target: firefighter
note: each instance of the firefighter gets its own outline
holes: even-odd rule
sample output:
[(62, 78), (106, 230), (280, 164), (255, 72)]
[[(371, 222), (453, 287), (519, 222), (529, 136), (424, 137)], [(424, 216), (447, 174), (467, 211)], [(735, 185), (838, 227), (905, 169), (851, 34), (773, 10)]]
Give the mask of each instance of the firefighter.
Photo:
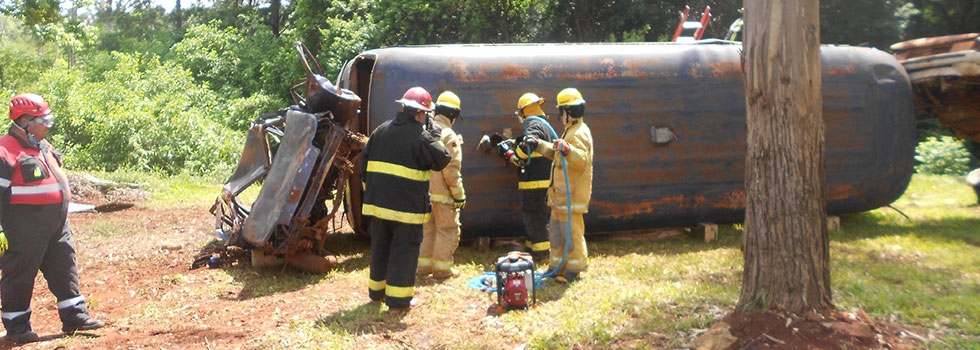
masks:
[(371, 250), (369, 296), (372, 302), (384, 302), (393, 311), (404, 311), (415, 305), (414, 286), (421, 242), (423, 238), (422, 225), (428, 221), (430, 215), (429, 184), (431, 170), (440, 171), (446, 167), (451, 158), (441, 141), (439, 131), (430, 127), (428, 113), (432, 112), (432, 98), (424, 88), (414, 87), (405, 92), (402, 98), (396, 101), (403, 106), (394, 119), (384, 122), (374, 130), (361, 156), (360, 170), (364, 177), (365, 190), (361, 214), (370, 218), (368, 229), (371, 236)]
[[(526, 143), (549, 159), (554, 159), (550, 174), (552, 181), (548, 190), (548, 203), (551, 208), (551, 216), (549, 226), (549, 234), (551, 244), (549, 270), (557, 270), (556, 279), (560, 282), (571, 282), (577, 279), (578, 275), (587, 268), (588, 263), (583, 214), (587, 212), (592, 190), (593, 164), (593, 139), (589, 128), (584, 122), (585, 100), (576, 88), (566, 88), (557, 94), (557, 105), (564, 128), (562, 137), (551, 142), (535, 139), (528, 139)], [(569, 210), (571, 214), (571, 237), (565, 263), (560, 267), (562, 257), (565, 253), (564, 249), (568, 226)], [(565, 173), (558, 152), (564, 157), (571, 203), (568, 202)]]
[(451, 91), (445, 91), (438, 96), (432, 125), (441, 130), (441, 141), (448, 151), (451, 157), (449, 164), (440, 171), (432, 171), (429, 183), (429, 192), (432, 208), (430, 220), (423, 225), (423, 236), (418, 263), (418, 275), (423, 276), (430, 274), (439, 280), (459, 275), (453, 267), (453, 255), (460, 239), (460, 211), (465, 206), (466, 198), (461, 175), (462, 147), (463, 139), (451, 129), (456, 120), (460, 118), (461, 106), (459, 97)]
[(13, 122), (7, 134), (0, 138), (0, 218), (8, 246), (0, 258), (0, 269), (2, 273), (0, 280), (0, 317), (7, 332), (6, 339), (21, 344), (39, 340), (30, 325), (32, 291), (37, 271), (41, 271), (52, 293), (57, 298), (57, 308), (62, 324), (62, 331), (67, 333), (104, 327), (103, 322), (91, 318), (87, 311), (85, 299), (79, 290), (78, 272), (67, 214), (70, 192), (66, 176), (61, 167), (60, 154), (45, 139), (53, 125), (54, 117), (46, 101), (37, 94), (19, 94), (10, 100), (9, 117)]
[[(509, 155), (507, 161), (519, 166), (519, 176), (518, 188), (521, 193), (522, 204), (521, 211), (526, 233), (525, 247), (531, 251), (534, 261), (542, 262), (547, 260), (550, 247), (548, 236), (549, 211), (546, 199), (550, 178), (551, 161), (544, 157), (539, 153), (527, 147), (513, 147), (517, 149)], [(546, 101), (533, 93), (528, 92), (519, 97), (515, 113), (522, 125), (522, 129), (525, 133), (513, 140), (504, 141), (517, 145), (524, 144), (523, 139), (532, 138), (546, 142), (551, 142), (552, 136), (547, 125), (540, 119), (549, 119), (540, 106)]]

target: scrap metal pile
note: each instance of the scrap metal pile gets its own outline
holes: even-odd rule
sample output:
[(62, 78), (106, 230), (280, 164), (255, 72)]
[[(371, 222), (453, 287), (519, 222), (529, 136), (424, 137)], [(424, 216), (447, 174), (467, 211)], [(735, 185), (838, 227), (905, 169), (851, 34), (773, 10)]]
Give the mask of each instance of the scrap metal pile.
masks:
[(941, 122), (952, 130), (956, 136), (980, 142), (980, 34), (973, 33), (917, 39), (894, 44), (891, 48), (908, 73), (915, 92), (915, 103), (921, 115), (937, 116)]
[[(303, 270), (324, 273), (336, 265), (336, 259), (325, 245), (331, 223), (340, 210), (349, 178), (352, 174), (358, 157), (366, 144), (367, 136), (348, 130), (358, 115), (361, 99), (351, 91), (336, 87), (323, 76), (323, 69), (304, 45), (297, 40), (296, 47), (306, 72), (306, 81), (293, 86), (290, 91), (296, 105), (278, 111), (266, 113), (255, 119), (251, 125), (239, 163), (210, 210), (214, 216), (216, 233), (226, 244), (285, 258), (286, 263)], [(256, 199), (249, 206), (238, 197), (245, 189), (260, 181), (262, 186)]]

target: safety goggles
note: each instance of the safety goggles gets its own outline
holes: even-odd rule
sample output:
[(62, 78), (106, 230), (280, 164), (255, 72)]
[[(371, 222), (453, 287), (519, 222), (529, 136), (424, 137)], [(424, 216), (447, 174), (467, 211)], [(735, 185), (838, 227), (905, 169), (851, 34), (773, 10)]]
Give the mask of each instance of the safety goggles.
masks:
[(54, 124), (55, 115), (48, 113), (49, 114), (32, 119), (28, 124), (38, 124), (47, 128), (50, 129)]

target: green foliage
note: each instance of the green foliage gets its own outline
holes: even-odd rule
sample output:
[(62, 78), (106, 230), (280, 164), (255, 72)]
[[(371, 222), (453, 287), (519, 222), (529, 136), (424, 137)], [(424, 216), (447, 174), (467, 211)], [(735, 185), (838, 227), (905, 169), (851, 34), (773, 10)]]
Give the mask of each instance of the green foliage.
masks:
[(27, 27), (32, 27), (59, 22), (61, 19), (59, 12), (59, 0), (13, 0), (11, 4), (0, 3), (0, 13), (6, 14), (10, 14), (22, 20)]
[(971, 156), (961, 141), (951, 136), (944, 136), (938, 137), (931, 136), (924, 141), (920, 142), (916, 148), (916, 153), (915, 158), (918, 163), (915, 167), (916, 172), (920, 174), (932, 174), (943, 175), (947, 174), (956, 175), (962, 175), (970, 170), (970, 164)]
[[(321, 36), (325, 40), (320, 44), (321, 52), (318, 60), (324, 68), (327, 77), (331, 78), (338, 74), (346, 62), (361, 52), (371, 48), (377, 43), (373, 38), (377, 37), (378, 28), (373, 22), (370, 14), (363, 17), (354, 17), (346, 20), (342, 15), (326, 19), (327, 29), (321, 29)], [(294, 58), (297, 62), (299, 58)]]
[(115, 53), (111, 56), (116, 66), (99, 76), (89, 76), (79, 71), (64, 73), (54, 70), (41, 77), (41, 89), (59, 116), (58, 123), (53, 132), (63, 138), (67, 166), (87, 169), (108, 170), (123, 168), (146, 171), (153, 170), (174, 174), (185, 169), (197, 173), (227, 171), (237, 152), (244, 133), (226, 127), (225, 105), (229, 102), (204, 86), (195, 83), (186, 69), (172, 63), (164, 63), (154, 58), (147, 62), (128, 54)]
[(821, 0), (820, 5), (820, 38), (822, 43), (838, 44), (867, 45), (883, 48), (887, 48), (893, 43), (899, 41), (899, 35), (901, 28), (900, 18), (895, 15), (905, 2), (901, 0), (880, 0), (862, 1), (840, 0)]
[(976, 20), (980, 17), (980, 3), (974, 0), (912, 0), (908, 2), (913, 6), (910, 15), (905, 40), (921, 37), (980, 32), (980, 21)]
[[(704, 37), (721, 37), (738, 14), (742, 2), (639, 0), (387, 0), (377, 0), (215, 1), (213, 5), (184, 1), (180, 11), (169, 11), (145, 1), (115, 2), (79, 0), (66, 7), (56, 0), (0, 0), (0, 98), (27, 91), (38, 92), (52, 100), (61, 118), (52, 136), (69, 155), (69, 165), (86, 169), (153, 169), (170, 173), (193, 172), (219, 172), (234, 165), (242, 133), (258, 113), (291, 105), (288, 89), (304, 77), (294, 44), (297, 39), (305, 43), (325, 68), (325, 75), (333, 81), (345, 63), (359, 53), (376, 47), (422, 44), (548, 42), (645, 41), (668, 40), (677, 24), (677, 16), (685, 4), (691, 6), (691, 19), (697, 19), (706, 5), (712, 6), (712, 17)], [(918, 36), (980, 31), (980, 6), (973, 0), (875, 0), (856, 3), (839, 0), (821, 1), (821, 41), (831, 43), (869, 44), (884, 48), (891, 42)]]
[(188, 69), (193, 75), (196, 81), (208, 83), (211, 88), (218, 91), (225, 89), (241, 88), (240, 84), (244, 79), (244, 72), (239, 68), (242, 64), (241, 52), (239, 50), (239, 43), (244, 40), (234, 27), (222, 27), (218, 21), (207, 24), (193, 26), (188, 29), (183, 39), (171, 48), (171, 60)]
[[(39, 53), (38, 46), (35, 40), (21, 30), (20, 26), (10, 17), (0, 15), (0, 25), (7, 29), (0, 33), (0, 94), (0, 98), (6, 99), (32, 85), (45, 70), (53, 64), (53, 57)], [(1, 110), (6, 117), (6, 103), (2, 103), (5, 108)]]

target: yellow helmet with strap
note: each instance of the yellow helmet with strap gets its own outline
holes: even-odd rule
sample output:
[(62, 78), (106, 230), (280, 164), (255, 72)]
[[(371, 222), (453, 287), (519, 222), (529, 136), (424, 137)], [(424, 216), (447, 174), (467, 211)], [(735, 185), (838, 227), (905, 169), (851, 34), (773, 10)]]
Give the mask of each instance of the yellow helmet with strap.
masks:
[(544, 103), (544, 99), (533, 93), (529, 92), (524, 94), (520, 97), (518, 101), (517, 108), (519, 110), (535, 104), (539, 105)]
[(437, 106), (442, 106), (459, 110), (461, 107), (461, 100), (456, 94), (451, 91), (444, 91), (438, 96), (437, 101)]
[(560, 91), (557, 96), (557, 107), (565, 107), (578, 105), (586, 103), (581, 93), (577, 89), (573, 88), (567, 88)]
[[(545, 101), (544, 99), (533, 93), (527, 92), (520, 97), (518, 101), (517, 108), (514, 113), (523, 116), (530, 115), (543, 115), (544, 113), (540, 107)], [(524, 113), (526, 108), (528, 113)]]

